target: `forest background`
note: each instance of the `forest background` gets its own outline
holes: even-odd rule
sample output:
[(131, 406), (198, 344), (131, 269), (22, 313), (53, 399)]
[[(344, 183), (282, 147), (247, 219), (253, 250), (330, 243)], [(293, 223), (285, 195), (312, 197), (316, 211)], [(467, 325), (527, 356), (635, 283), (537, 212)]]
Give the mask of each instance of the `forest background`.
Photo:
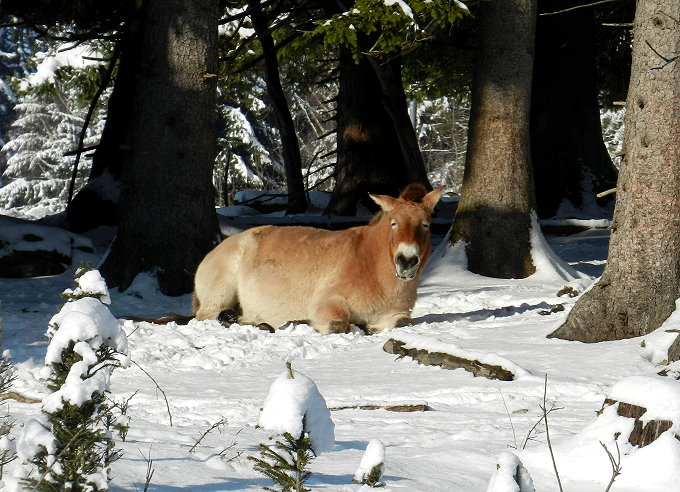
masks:
[[(231, 202), (236, 188), (257, 187), (286, 189), (288, 215), (306, 211), (309, 189), (328, 189), (333, 193), (324, 215), (353, 215), (368, 192), (394, 194), (411, 181), (461, 192), (450, 240), (465, 242), (469, 271), (493, 277), (522, 278), (533, 273), (529, 235), (534, 220), (561, 213), (603, 214), (611, 195), (597, 202), (595, 196), (616, 186), (617, 170), (603, 140), (602, 122), (622, 119), (610, 109), (633, 97), (641, 114), (627, 113), (632, 145), (613, 153), (631, 161), (628, 180), (619, 183), (618, 201), (629, 181), (645, 190), (675, 176), (677, 119), (677, 5), (661, 0), (599, 2), (585, 5), (574, 1), (452, 2), (399, 1), (313, 2), (141, 2), (2, 2), (9, 83), (4, 85), (7, 130), (5, 184), (0, 195), (7, 209), (50, 199), (67, 207), (54, 221), (77, 233), (105, 224), (119, 226), (101, 270), (110, 286), (125, 290), (140, 272), (153, 272), (166, 295), (189, 293), (196, 265), (219, 237), (214, 205)], [(604, 337), (630, 336), (627, 302), (639, 298), (643, 278), (628, 275), (623, 303), (609, 314), (615, 327)], [(677, 292), (670, 277), (663, 276), (662, 285), (645, 289), (650, 296), (666, 291), (654, 328), (673, 310)], [(665, 224), (673, 224), (677, 206), (657, 212), (648, 212)], [(640, 70), (632, 70), (633, 31), (639, 35)], [(644, 209), (633, 199), (629, 207), (619, 225)], [(666, 91), (668, 105), (645, 97)], [(660, 187), (659, 201), (678, 199)], [(627, 89), (632, 75), (639, 84), (636, 94)], [(627, 245), (621, 258), (641, 253)], [(68, 62), (77, 49), (81, 68)], [(672, 229), (659, 235), (674, 238)], [(643, 183), (645, 174), (655, 183)]]

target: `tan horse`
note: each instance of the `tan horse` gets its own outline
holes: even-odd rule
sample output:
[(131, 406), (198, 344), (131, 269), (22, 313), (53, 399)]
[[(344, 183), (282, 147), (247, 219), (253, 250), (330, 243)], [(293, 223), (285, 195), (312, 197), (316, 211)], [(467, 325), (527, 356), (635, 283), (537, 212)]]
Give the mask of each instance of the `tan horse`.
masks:
[(193, 304), (196, 320), (216, 319), (222, 311), (240, 308), (239, 322), (256, 325), (265, 324), (276, 328), (290, 321), (306, 321), (321, 333), (347, 333), (351, 324), (365, 327), (371, 333), (411, 323), (410, 313), (415, 303), (418, 278), (430, 254), (430, 218), (442, 190), (437, 189), (428, 193), (422, 185), (409, 185), (398, 198), (380, 195), (369, 195), (382, 209), (369, 225), (337, 231), (295, 226), (285, 227), (265, 226), (252, 229), (226, 239), (207, 255), (197, 269)]

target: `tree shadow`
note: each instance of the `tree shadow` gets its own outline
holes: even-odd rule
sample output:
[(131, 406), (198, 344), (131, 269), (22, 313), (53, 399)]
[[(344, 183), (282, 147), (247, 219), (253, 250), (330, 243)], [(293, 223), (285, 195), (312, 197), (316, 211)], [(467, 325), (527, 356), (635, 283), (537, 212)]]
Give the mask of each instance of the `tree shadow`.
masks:
[(551, 304), (546, 302), (542, 302), (537, 304), (531, 305), (524, 303), (519, 306), (505, 306), (493, 309), (483, 309), (462, 313), (450, 313), (428, 314), (418, 317), (412, 319), (413, 324), (426, 323), (432, 323), (453, 322), (463, 320), (479, 321), (493, 317), (507, 317), (540, 309), (551, 310), (561, 303)]

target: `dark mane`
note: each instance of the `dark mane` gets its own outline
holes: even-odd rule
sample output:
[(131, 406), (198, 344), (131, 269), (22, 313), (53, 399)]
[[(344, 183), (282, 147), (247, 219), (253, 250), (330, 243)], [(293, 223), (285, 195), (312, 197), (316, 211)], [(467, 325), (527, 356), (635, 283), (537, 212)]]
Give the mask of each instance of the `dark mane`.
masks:
[(411, 183), (404, 188), (401, 192), (399, 198), (408, 201), (416, 203), (422, 203), (423, 199), (427, 193), (425, 186), (419, 183)]

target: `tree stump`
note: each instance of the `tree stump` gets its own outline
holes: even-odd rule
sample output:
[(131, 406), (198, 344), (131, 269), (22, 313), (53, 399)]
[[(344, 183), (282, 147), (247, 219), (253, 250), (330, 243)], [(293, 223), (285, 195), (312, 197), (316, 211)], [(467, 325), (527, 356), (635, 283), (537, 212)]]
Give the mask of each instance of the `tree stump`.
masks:
[[(647, 408), (640, 406), (608, 398), (606, 398), (602, 408), (618, 403), (617, 415), (635, 420), (634, 427), (628, 440), (633, 445), (641, 448), (653, 442), (663, 433), (672, 427), (673, 422), (669, 420), (656, 420), (648, 421), (644, 426), (640, 418), (647, 412)], [(676, 438), (680, 440), (680, 436), (676, 434)]]
[(464, 358), (440, 352), (430, 352), (424, 349), (410, 348), (405, 347), (406, 343), (402, 341), (394, 339), (390, 339), (384, 344), (383, 351), (401, 356), (409, 356), (421, 364), (426, 365), (437, 366), (450, 370), (462, 368), (471, 373), (476, 377), (480, 376), (490, 379), (494, 379), (506, 381), (510, 381), (516, 378), (515, 374), (509, 370), (497, 365), (483, 363), (478, 360)]

